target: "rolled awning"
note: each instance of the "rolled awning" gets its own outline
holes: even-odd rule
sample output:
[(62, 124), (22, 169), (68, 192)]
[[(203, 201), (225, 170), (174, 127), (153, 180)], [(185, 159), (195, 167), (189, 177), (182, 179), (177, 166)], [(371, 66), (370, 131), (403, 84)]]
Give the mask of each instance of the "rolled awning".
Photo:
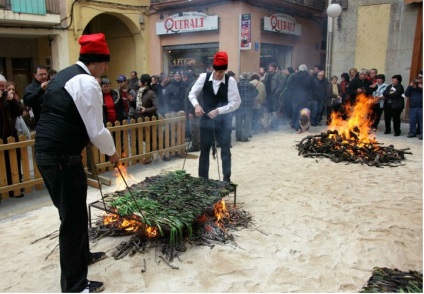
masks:
[(406, 4), (417, 3), (421, 3), (424, 1), (422, 0), (404, 0), (405, 5)]

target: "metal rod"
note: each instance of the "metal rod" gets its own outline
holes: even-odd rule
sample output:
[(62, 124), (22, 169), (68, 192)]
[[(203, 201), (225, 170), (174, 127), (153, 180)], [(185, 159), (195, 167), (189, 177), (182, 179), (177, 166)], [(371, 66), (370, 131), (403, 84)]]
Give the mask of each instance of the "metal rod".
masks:
[(119, 167), (118, 162), (115, 166), (117, 169), (122, 178), (127, 189), (135, 204), (135, 205), (139, 211), (141, 215), (143, 222), (142, 220), (143, 232), (144, 234), (146, 231), (146, 219), (134, 196), (123, 175), (120, 168)]

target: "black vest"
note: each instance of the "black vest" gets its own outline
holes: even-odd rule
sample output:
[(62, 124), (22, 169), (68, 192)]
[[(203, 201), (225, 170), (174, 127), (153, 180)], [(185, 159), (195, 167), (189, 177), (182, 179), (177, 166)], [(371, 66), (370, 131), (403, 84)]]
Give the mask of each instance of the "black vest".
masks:
[(212, 73), (207, 73), (205, 83), (202, 90), (202, 97), (203, 103), (202, 107), (205, 113), (209, 113), (210, 111), (220, 107), (228, 104), (228, 88), (229, 76), (225, 73), (225, 84), (223, 83), (220, 84), (217, 94), (214, 93), (213, 88), (213, 82), (209, 80)]
[(88, 78), (87, 72), (79, 65), (75, 64), (61, 71), (50, 81), (45, 93), (40, 120), (37, 125), (36, 129), (35, 152), (40, 153), (71, 154), (76, 155), (80, 154), (89, 141), (89, 139), (86, 128), (72, 98), (64, 87), (67, 82), (74, 77), (81, 74), (86, 74)]

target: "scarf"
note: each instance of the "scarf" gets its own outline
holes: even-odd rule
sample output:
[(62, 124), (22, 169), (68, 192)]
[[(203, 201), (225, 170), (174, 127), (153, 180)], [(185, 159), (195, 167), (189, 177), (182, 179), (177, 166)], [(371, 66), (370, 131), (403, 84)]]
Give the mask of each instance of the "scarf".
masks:
[(141, 87), (138, 91), (137, 95), (136, 106), (136, 110), (139, 111), (141, 110), (142, 106), (142, 98), (143, 92), (148, 88), (146, 87)]

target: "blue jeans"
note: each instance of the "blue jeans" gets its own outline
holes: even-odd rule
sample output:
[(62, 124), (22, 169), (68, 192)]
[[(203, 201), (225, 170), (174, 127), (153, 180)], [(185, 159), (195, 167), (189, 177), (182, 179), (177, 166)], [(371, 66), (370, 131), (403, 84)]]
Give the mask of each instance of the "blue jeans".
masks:
[(311, 120), (311, 125), (316, 125), (321, 122), (322, 116), (322, 112), (324, 105), (324, 101), (320, 101), (312, 100), (314, 101), (310, 101)]
[[(410, 107), (409, 112), (410, 132), (411, 133), (417, 135), (417, 134), (421, 134), (422, 136), (423, 118), (423, 108), (421, 107)], [(417, 123), (419, 128), (417, 131)]]
[(61, 223), (59, 231), (59, 243), (61, 274), (61, 288), (62, 292), (80, 292), (87, 286), (87, 278), (89, 255), (88, 222), (88, 217), (86, 201), (87, 195), (87, 180), (82, 162), (81, 155), (48, 154), (40, 153), (36, 153), (35, 158), (37, 165), (54, 205), (58, 210)]

